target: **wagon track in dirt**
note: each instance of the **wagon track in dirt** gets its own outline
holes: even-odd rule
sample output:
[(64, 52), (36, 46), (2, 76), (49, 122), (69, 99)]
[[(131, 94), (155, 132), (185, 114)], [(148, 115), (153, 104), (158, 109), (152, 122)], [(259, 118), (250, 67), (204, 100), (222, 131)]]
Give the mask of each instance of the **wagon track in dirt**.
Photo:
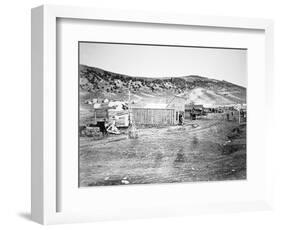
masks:
[[(180, 126), (161, 128), (155, 128), (139, 129), (139, 139), (128, 139), (126, 135), (111, 137), (96, 141), (89, 138), (83, 138), (80, 145), (80, 181), (82, 186), (106, 185), (105, 178), (118, 178), (127, 177), (130, 184), (164, 183), (173, 182), (206, 181), (215, 180), (221, 180), (246, 179), (246, 149), (239, 149), (229, 154), (223, 154), (223, 145), (227, 139), (227, 134), (238, 124), (221, 120), (207, 120), (205, 121), (196, 121), (184, 126)], [(198, 128), (191, 128), (193, 123), (199, 124)]]

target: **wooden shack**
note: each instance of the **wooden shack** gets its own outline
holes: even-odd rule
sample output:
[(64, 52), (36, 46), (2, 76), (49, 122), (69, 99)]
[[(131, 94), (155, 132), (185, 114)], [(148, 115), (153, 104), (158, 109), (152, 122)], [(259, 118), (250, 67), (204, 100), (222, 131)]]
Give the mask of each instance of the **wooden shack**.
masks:
[(100, 121), (104, 121), (108, 119), (108, 108), (106, 107), (101, 107), (103, 108), (99, 108), (93, 109), (93, 123), (95, 124)]
[(172, 125), (176, 124), (174, 115), (175, 117), (174, 109), (166, 108), (132, 108), (132, 114), (134, 122), (137, 125), (156, 125), (154, 126), (161, 125)]
[(108, 121), (106, 122), (111, 122), (115, 119), (116, 127), (127, 127), (129, 126), (129, 122), (128, 115), (129, 115), (128, 110), (116, 111), (117, 110), (110, 108), (112, 107), (104, 107), (102, 108), (94, 109), (93, 112), (93, 117), (92, 122), (93, 124), (97, 124), (97, 122)]
[(204, 107), (203, 105), (193, 104), (187, 104), (189, 105), (185, 105), (185, 119), (191, 119), (193, 120), (197, 118), (198, 117), (202, 116), (204, 113)]

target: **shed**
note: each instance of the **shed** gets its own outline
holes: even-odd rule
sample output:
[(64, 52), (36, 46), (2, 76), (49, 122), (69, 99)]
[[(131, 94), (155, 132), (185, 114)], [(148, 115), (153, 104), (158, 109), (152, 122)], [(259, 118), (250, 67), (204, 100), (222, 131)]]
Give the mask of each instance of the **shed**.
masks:
[(176, 124), (175, 122), (174, 113), (175, 109), (165, 108), (132, 108), (132, 114), (134, 122), (137, 125), (156, 125), (154, 126), (161, 125), (172, 125)]
[(188, 119), (197, 119), (195, 118), (204, 114), (204, 106), (200, 104), (188, 104), (190, 105), (185, 105), (185, 118)]
[(110, 103), (112, 104), (103, 104), (101, 107), (93, 109), (93, 123), (96, 124), (97, 124), (97, 122), (105, 121), (112, 122), (114, 119), (117, 127), (128, 127), (129, 125), (129, 117), (128, 119), (129, 112), (127, 108), (123, 102), (123, 104), (118, 102), (114, 103), (116, 104)]

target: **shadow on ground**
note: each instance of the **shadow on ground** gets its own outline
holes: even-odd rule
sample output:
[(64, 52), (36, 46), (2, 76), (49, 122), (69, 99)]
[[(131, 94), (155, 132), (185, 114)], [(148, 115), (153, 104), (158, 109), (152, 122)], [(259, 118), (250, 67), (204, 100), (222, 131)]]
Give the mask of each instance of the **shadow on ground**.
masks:
[(26, 220), (32, 221), (31, 220), (31, 214), (30, 213), (20, 212), (22, 213), (18, 213), (18, 216)]

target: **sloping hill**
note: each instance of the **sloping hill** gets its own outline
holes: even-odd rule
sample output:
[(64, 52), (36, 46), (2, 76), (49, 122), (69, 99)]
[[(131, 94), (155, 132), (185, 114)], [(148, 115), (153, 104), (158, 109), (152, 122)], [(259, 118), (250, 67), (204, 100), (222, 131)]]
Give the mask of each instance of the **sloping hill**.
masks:
[(194, 75), (176, 77), (154, 78), (147, 78), (139, 76), (130, 76), (122, 74), (110, 72), (102, 69), (83, 65), (80, 65), (80, 96), (81, 100), (85, 100), (89, 98), (106, 98), (114, 100), (128, 100), (128, 90), (130, 86), (131, 88), (132, 99), (137, 102), (142, 102), (146, 101), (153, 102), (162, 102), (167, 98), (176, 95), (185, 97), (190, 102), (197, 104), (211, 104), (218, 105), (238, 103), (246, 103), (246, 88), (233, 84), (229, 82), (216, 80)]

